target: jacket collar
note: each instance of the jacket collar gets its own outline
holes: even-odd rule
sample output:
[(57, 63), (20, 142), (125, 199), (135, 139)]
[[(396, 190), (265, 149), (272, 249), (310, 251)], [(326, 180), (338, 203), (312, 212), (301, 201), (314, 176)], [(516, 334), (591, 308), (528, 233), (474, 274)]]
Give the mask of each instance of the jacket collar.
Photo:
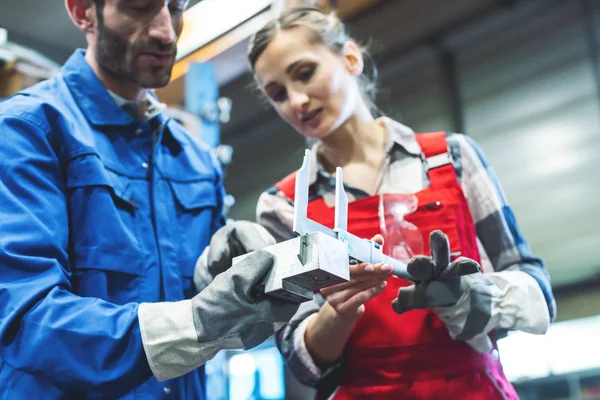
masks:
[(114, 126), (131, 124), (132, 120), (128, 114), (118, 106), (102, 83), (95, 74), (91, 67), (84, 58), (85, 54), (84, 50), (78, 48), (67, 61), (62, 69), (62, 75), (80, 109), (85, 116), (92, 124), (101, 126), (112, 125)]

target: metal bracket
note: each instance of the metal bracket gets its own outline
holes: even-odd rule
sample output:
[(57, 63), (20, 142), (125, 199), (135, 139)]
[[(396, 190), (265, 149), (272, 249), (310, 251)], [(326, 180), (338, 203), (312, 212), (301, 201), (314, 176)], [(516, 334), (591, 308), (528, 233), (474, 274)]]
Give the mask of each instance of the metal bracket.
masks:
[[(263, 249), (274, 255), (274, 264), (269, 273), (265, 278), (262, 285), (265, 294), (290, 302), (297, 303), (312, 300), (314, 292), (326, 287), (345, 282), (349, 280), (348, 258), (347, 247), (339, 241), (320, 232), (315, 232), (270, 246)], [(237, 263), (248, 255), (246, 254), (234, 259), (233, 264)]]
[[(265, 248), (275, 256), (274, 265), (261, 286), (265, 294), (290, 302), (299, 303), (312, 300), (314, 292), (349, 280), (349, 264), (354, 261), (370, 263), (386, 262), (393, 266), (396, 275), (408, 280), (413, 280), (407, 271), (405, 264), (382, 253), (381, 247), (378, 243), (355, 236), (347, 231), (348, 209), (348, 199), (343, 186), (342, 169), (338, 167), (336, 171), (335, 224), (333, 230), (308, 218), (308, 201), (310, 170), (310, 150), (306, 150), (301, 168), (297, 171), (294, 204), (293, 230), (300, 236)], [(235, 264), (248, 255), (243, 255), (234, 259)]]
[(307, 215), (308, 211), (308, 199), (310, 172), (310, 150), (306, 149), (302, 166), (296, 174), (296, 188), (294, 202), (294, 212), (293, 231), (300, 235), (304, 235), (313, 232), (319, 232), (332, 237), (345, 244), (348, 250), (349, 260), (355, 260), (360, 262), (375, 263), (386, 262), (393, 266), (396, 275), (408, 280), (413, 279), (407, 271), (405, 263), (394, 259), (382, 253), (381, 246), (377, 243), (354, 235), (347, 231), (348, 209), (348, 198), (343, 185), (343, 175), (341, 166), (336, 168), (335, 215), (334, 230), (309, 219)]

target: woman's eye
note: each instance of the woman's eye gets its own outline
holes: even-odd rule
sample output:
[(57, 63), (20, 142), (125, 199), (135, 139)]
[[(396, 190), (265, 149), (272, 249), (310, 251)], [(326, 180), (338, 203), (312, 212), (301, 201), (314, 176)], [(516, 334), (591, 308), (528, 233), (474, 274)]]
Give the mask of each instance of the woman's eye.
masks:
[(282, 102), (284, 101), (286, 97), (286, 93), (284, 89), (282, 89), (275, 92), (270, 95), (271, 99), (275, 102)]
[(308, 67), (310, 68), (306, 68), (300, 71), (298, 77), (302, 82), (306, 82), (310, 80), (312, 77), (314, 73), (315, 69), (314, 67)]

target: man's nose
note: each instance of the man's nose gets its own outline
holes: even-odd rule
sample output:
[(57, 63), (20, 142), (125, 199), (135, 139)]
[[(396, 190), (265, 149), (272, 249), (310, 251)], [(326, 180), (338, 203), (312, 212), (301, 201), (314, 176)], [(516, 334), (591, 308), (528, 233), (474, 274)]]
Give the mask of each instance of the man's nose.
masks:
[(165, 5), (155, 16), (151, 24), (149, 33), (150, 37), (154, 38), (160, 41), (162, 44), (167, 45), (175, 41), (176, 39), (176, 33), (174, 28), (173, 21), (169, 8)]

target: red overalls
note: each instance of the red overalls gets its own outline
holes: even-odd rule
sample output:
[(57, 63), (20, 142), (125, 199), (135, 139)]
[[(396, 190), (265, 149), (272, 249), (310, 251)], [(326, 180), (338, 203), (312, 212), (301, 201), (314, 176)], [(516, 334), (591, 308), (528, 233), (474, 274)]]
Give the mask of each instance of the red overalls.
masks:
[[(432, 310), (414, 310), (398, 316), (393, 310), (390, 303), (397, 297), (399, 288), (409, 283), (393, 275), (382, 293), (367, 303), (365, 312), (355, 325), (344, 351), (340, 387), (333, 398), (337, 400), (350, 399), (445, 399), (472, 400), (519, 399), (513, 388), (504, 375), (496, 351), (481, 355), (465, 343), (451, 338), (444, 324)], [(429, 233), (438, 228), (448, 236), (453, 256), (461, 255), (479, 261), (475, 228), (469, 208), (451, 162), (439, 166), (429, 167), (430, 187), (416, 193), (419, 203), (418, 209), (404, 218), (417, 226), (422, 234), (425, 254), (429, 254)], [(348, 208), (348, 231), (359, 237), (370, 238), (380, 232), (378, 211), (379, 199), (379, 195), (352, 201)], [(438, 160), (449, 151), (444, 132), (417, 134), (417, 140), (427, 160)], [(320, 197), (309, 203), (308, 218), (333, 228), (334, 212)], [(294, 173), (275, 185), (288, 197), (294, 199)], [(327, 393), (318, 393), (318, 398), (326, 398)], [(394, 217), (386, 214), (386, 219)]]

